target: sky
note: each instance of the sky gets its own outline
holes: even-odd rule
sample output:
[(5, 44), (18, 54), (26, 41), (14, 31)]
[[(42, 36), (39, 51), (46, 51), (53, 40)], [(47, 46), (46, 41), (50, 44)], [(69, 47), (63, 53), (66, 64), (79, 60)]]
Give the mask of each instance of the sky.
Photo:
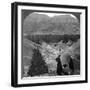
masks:
[(77, 17), (72, 14), (59, 13), (60, 14), (54, 13), (48, 13), (38, 12), (34, 12), (34, 13), (47, 15), (47, 16), (51, 17), (63, 15), (69, 15), (74, 18), (77, 19), (75, 18)]

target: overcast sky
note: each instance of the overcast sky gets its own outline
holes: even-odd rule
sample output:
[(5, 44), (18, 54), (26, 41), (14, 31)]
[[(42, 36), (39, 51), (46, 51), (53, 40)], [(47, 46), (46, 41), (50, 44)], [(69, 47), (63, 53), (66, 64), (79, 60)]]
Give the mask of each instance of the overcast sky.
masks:
[(72, 14), (61, 13), (57, 14), (59, 13), (48, 13), (38, 12), (34, 12), (34, 13), (47, 15), (47, 16), (51, 17), (63, 15), (69, 15), (74, 18), (77, 19), (75, 18), (77, 17)]

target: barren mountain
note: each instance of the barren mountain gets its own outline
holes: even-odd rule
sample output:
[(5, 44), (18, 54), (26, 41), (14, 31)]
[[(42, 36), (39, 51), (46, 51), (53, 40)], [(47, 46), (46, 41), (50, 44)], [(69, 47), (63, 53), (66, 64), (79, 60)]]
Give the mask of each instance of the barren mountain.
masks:
[(47, 34), (51, 34), (58, 35), (56, 34), (60, 35), (69, 34), (71, 35), (72, 34), (76, 35), (74, 34), (79, 34), (80, 30), (79, 23), (77, 18), (70, 16), (72, 15), (66, 15), (68, 14), (64, 15), (61, 15), (50, 17), (44, 14), (33, 13), (29, 15), (25, 18), (23, 25), (23, 30), (24, 34), (34, 34), (34, 35), (39, 34), (43, 35), (44, 33), (44, 35)]

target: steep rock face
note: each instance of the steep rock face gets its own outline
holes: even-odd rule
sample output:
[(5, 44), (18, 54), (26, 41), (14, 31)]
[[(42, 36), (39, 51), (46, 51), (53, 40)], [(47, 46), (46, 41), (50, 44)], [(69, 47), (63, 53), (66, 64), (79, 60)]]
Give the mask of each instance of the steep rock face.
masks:
[(27, 73), (29, 69), (29, 68), (31, 65), (32, 58), (33, 54), (33, 50), (32, 47), (31, 47), (27, 44), (24, 42), (23, 43), (23, 50), (21, 51), (23, 51), (22, 55), (23, 53), (22, 62), (23, 60), (22, 67), (22, 77), (24, 77), (25, 75), (25, 77), (29, 75)]
[(35, 13), (30, 14), (29, 17), (28, 15), (24, 21), (23, 26), (23, 30), (24, 34), (56, 34), (60, 35), (67, 34), (79, 34), (80, 30), (79, 23), (77, 19), (78, 18), (73, 17), (70, 15), (62, 15), (51, 17), (47, 16), (47, 15)]
[(43, 74), (48, 72), (48, 69), (43, 59), (43, 58), (40, 53), (39, 50), (34, 49), (33, 52), (34, 52), (31, 63), (31, 68), (30, 66), (28, 74), (31, 76), (35, 76)]

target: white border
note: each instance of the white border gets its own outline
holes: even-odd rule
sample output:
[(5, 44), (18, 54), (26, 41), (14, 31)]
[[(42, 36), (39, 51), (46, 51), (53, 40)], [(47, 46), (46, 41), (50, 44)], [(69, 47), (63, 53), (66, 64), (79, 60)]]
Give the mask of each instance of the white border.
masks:
[[(74, 81), (85, 80), (85, 10), (81, 9), (74, 9), (62, 8), (58, 8), (44, 7), (29, 6), (18, 6), (18, 84), (28, 84), (32, 83), (30, 84), (35, 83), (42, 83), (53, 82), (57, 82), (70, 81)], [(80, 32), (81, 30), (80, 35), (80, 41), (81, 47), (80, 45), (81, 50), (81, 54), (80, 52), (81, 56), (81, 64), (80, 68), (81, 66), (80, 70), (81, 68), (80, 72), (81, 70), (80, 74), (81, 73), (80, 75), (68, 76), (61, 76), (53, 77), (39, 78), (22, 79), (21, 78), (21, 11), (22, 9), (31, 10), (36, 10), (51, 11), (58, 11), (73, 12), (77, 12), (82, 13), (80, 17), (80, 23), (81, 21), (80, 26)]]

